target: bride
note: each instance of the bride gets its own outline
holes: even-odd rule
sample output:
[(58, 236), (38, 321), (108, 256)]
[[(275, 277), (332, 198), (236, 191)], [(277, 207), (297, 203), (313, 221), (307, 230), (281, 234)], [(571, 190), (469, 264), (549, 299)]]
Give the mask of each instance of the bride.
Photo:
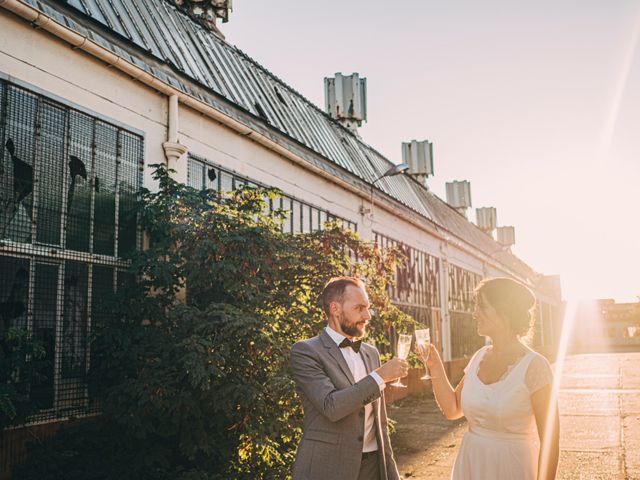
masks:
[(431, 372), (434, 395), (444, 415), (450, 420), (466, 416), (469, 427), (463, 438), (452, 472), (452, 480), (542, 480), (555, 479), (559, 453), (559, 425), (556, 401), (551, 404), (552, 371), (546, 359), (526, 346), (521, 339), (527, 336), (531, 328), (535, 297), (525, 285), (508, 278), (494, 278), (481, 281), (475, 292), (476, 301), (474, 315), (479, 335), (490, 337), (492, 343), (476, 352), (465, 369), (465, 375), (454, 390), (447, 378), (442, 361), (436, 348), (432, 344), (418, 351), (421, 357), (426, 357)]

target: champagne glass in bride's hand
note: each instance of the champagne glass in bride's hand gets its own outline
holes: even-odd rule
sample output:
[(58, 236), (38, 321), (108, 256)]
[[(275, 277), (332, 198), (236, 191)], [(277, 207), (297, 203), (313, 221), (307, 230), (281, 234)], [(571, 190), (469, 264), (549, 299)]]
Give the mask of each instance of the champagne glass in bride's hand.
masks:
[[(396, 357), (406, 360), (411, 347), (412, 339), (411, 335), (404, 334), (400, 334), (398, 338), (396, 353)], [(406, 388), (406, 385), (402, 384), (399, 377), (395, 382), (390, 384), (390, 385), (403, 388)]]
[(419, 356), (423, 362), (425, 369), (425, 375), (420, 378), (423, 380), (427, 380), (433, 378), (429, 373), (427, 362), (430, 350), (430, 328), (424, 329), (415, 329), (416, 345), (418, 353), (419, 351)]

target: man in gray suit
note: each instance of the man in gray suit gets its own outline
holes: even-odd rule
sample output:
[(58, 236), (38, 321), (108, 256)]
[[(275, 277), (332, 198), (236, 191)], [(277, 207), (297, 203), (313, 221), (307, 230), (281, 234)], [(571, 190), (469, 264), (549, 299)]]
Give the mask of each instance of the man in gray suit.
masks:
[(303, 435), (299, 445), (293, 471), (293, 480), (400, 480), (389, 439), (386, 410), (383, 393), (385, 383), (406, 375), (409, 369), (405, 360), (395, 358), (381, 366), (377, 348), (355, 339), (363, 336), (370, 318), (368, 297), (363, 282), (352, 277), (338, 277), (326, 283), (320, 298), (328, 323), (318, 336), (296, 343), (291, 350), (291, 366), (304, 413)]

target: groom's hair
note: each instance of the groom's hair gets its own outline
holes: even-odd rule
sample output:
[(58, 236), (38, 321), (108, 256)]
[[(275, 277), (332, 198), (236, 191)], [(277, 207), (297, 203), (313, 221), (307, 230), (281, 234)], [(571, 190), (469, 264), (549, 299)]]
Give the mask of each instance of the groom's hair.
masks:
[(330, 303), (335, 302), (342, 303), (346, 288), (351, 285), (357, 287), (365, 289), (365, 284), (359, 279), (355, 277), (344, 276), (340, 277), (335, 277), (330, 279), (325, 285), (319, 297), (320, 304), (328, 319), (330, 315)]

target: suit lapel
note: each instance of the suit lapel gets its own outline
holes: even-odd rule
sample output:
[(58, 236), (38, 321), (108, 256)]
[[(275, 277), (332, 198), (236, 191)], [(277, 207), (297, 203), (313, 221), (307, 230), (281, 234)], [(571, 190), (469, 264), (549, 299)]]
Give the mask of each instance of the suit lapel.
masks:
[(355, 382), (354, 378), (339, 348), (336, 344), (327, 333), (324, 329), (320, 333), (320, 338), (328, 352), (338, 365), (351, 384), (354, 384)]
[(371, 373), (372, 370), (374, 370), (374, 365), (375, 365), (370, 353), (369, 350), (365, 344), (362, 344), (360, 351), (361, 356), (363, 359), (367, 374)]

